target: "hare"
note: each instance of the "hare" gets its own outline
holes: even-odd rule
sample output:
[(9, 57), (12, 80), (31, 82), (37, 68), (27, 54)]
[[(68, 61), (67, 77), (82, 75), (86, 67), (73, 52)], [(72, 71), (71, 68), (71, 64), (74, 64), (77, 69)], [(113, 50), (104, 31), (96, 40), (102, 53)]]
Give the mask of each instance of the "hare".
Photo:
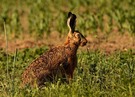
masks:
[(75, 30), (76, 19), (76, 15), (70, 12), (69, 11), (68, 16), (67, 24), (69, 28), (69, 32), (65, 43), (64, 44), (64, 45), (59, 46), (51, 48), (50, 50), (44, 53), (39, 57), (32, 62), (26, 69), (23, 73), (22, 76), (22, 85), (24, 86), (30, 84), (32, 86), (36, 84), (39, 87), (43, 85), (44, 85), (45, 82), (49, 80), (49, 81), (53, 81), (53, 80), (58, 73), (62, 73), (61, 74), (64, 78), (65, 76), (68, 83), (73, 77), (73, 74), (74, 70), (77, 65), (77, 55), (76, 55), (78, 47), (86, 45), (87, 41), (85, 37), (78, 31)]

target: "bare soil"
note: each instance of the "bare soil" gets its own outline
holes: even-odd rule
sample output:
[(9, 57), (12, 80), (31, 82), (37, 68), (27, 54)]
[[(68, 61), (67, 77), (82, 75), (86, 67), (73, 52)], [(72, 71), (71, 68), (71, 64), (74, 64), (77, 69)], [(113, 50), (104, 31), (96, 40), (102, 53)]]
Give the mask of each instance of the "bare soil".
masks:
[[(125, 51), (129, 49), (135, 49), (135, 37), (128, 33), (121, 34), (116, 31), (115, 33), (115, 31), (109, 34), (99, 33), (98, 33), (95, 35), (91, 34), (86, 37), (88, 41), (88, 43), (86, 47), (82, 47), (79, 49), (84, 50), (99, 50), (107, 53), (111, 53), (119, 50), (121, 51)], [(8, 41), (7, 47), (6, 44), (6, 40), (4, 35), (0, 35), (0, 48), (5, 50), (7, 48), (9, 52), (14, 52), (16, 48), (17, 49), (21, 50), (21, 49), (37, 47), (46, 46), (53, 46), (62, 45), (64, 42), (66, 38), (65, 37), (67, 36), (64, 36), (60, 38), (58, 33), (56, 32), (52, 32), (50, 36), (43, 36), (43, 38), (42, 39), (38, 39), (34, 37), (27, 34), (22, 35), (22, 38), (15, 38), (13, 34), (13, 36), (7, 36), (9, 37), (7, 43)]]

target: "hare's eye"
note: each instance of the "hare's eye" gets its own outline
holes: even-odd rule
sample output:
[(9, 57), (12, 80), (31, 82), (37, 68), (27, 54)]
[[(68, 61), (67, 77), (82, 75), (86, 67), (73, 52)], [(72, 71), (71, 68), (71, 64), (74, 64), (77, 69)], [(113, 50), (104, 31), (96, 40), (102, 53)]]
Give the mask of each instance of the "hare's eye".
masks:
[(78, 33), (76, 34), (75, 35), (76, 38), (80, 38), (80, 34)]
[(75, 38), (80, 41), (81, 39), (81, 37), (79, 33), (77, 33), (76, 35), (75, 33)]

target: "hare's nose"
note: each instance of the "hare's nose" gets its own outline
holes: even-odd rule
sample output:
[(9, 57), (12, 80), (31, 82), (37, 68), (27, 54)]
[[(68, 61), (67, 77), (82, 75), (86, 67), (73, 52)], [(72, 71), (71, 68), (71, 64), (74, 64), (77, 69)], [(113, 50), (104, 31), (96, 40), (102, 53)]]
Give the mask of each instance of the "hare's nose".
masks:
[(81, 46), (85, 46), (87, 43), (87, 41), (84, 42), (83, 43), (82, 41)]
[(83, 42), (83, 46), (86, 45), (87, 42)]

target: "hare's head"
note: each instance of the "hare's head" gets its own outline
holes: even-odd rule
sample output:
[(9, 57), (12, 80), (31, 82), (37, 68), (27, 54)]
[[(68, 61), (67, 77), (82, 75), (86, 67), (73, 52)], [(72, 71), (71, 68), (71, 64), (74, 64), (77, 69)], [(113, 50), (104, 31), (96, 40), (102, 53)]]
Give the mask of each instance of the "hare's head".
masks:
[(69, 30), (68, 36), (68, 40), (70, 43), (80, 46), (78, 45), (82, 46), (85, 46), (87, 44), (87, 40), (80, 32), (75, 30), (76, 20), (76, 15), (71, 13), (70, 11), (68, 14), (67, 26), (68, 24)]
[(74, 31), (69, 37), (68, 35), (69, 39), (68, 37), (69, 41), (69, 43), (73, 44), (77, 46), (85, 46), (87, 43), (87, 39), (78, 31)]

